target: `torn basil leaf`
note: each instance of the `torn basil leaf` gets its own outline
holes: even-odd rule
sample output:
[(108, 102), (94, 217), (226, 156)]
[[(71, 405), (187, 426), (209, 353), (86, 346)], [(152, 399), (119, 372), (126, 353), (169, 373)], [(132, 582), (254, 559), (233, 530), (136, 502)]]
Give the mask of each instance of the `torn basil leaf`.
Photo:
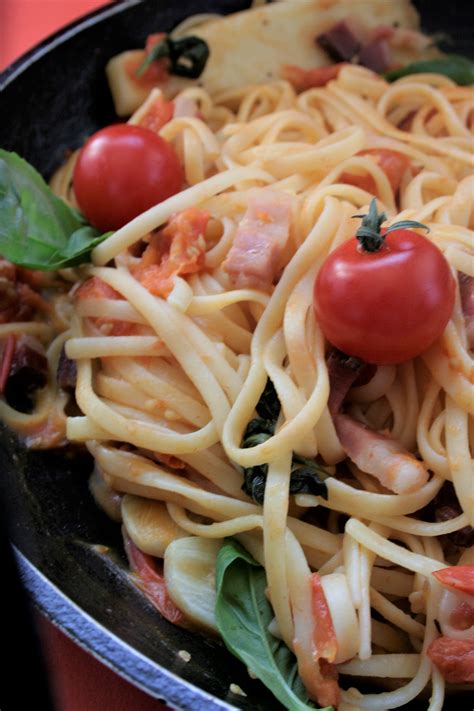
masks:
[(73, 266), (89, 261), (91, 250), (111, 233), (103, 234), (87, 223), (83, 216), (55, 195), (38, 172), (30, 164), (15, 153), (0, 149), (0, 255), (11, 262), (27, 268), (50, 271)]
[[(281, 407), (277, 394), (272, 382), (269, 378), (256, 407), (257, 413), (261, 416), (250, 421), (245, 431), (242, 443), (242, 448), (251, 448), (263, 443), (273, 435)], [(290, 494), (298, 494), (303, 493), (328, 498), (327, 486), (325, 482), (329, 474), (324, 468), (313, 460), (293, 454), (290, 483)], [(262, 464), (243, 469), (244, 481), (241, 489), (258, 504), (263, 506), (268, 464)]]
[(451, 79), (459, 85), (470, 85), (474, 83), (474, 62), (468, 58), (458, 55), (447, 55), (446, 57), (424, 60), (412, 63), (404, 67), (392, 70), (384, 74), (385, 79), (390, 82), (394, 81), (402, 77), (419, 73), (434, 73), (443, 75)]
[(320, 496), (327, 500), (328, 496), (327, 486), (325, 481), (330, 475), (324, 468), (313, 460), (307, 459), (295, 454), (293, 456), (290, 483), (290, 494), (310, 494), (316, 496)]
[(268, 378), (263, 392), (259, 399), (255, 409), (260, 417), (267, 420), (273, 420), (275, 424), (280, 412), (281, 407), (273, 382)]
[(268, 627), (274, 615), (271, 605), (266, 596), (267, 583), (265, 571), (235, 539), (226, 539), (218, 554), (216, 568), (216, 596), (215, 615), (217, 626), (227, 648), (250, 669), (289, 711), (314, 711), (315, 705), (310, 700), (298, 673), (296, 658), (283, 641), (270, 634)]

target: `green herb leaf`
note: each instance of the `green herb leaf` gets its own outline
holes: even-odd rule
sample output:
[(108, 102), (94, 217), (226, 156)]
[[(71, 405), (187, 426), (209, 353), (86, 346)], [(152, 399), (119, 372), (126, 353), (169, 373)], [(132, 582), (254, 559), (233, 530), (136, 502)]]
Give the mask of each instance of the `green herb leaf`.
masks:
[(275, 424), (280, 412), (281, 406), (274, 385), (270, 378), (268, 378), (263, 393), (262, 393), (256, 406), (256, 410), (259, 416), (264, 419), (274, 421)]
[(362, 222), (356, 233), (356, 237), (359, 241), (361, 247), (364, 251), (373, 253), (379, 251), (384, 243), (386, 235), (394, 231), (409, 228), (421, 228), (430, 231), (429, 227), (416, 221), (407, 220), (395, 222), (382, 233), (381, 228), (382, 223), (388, 218), (384, 212), (378, 214), (377, 203), (375, 197), (371, 201), (368, 214), (360, 215), (353, 215), (354, 218), (362, 218)]
[(307, 711), (314, 708), (297, 673), (297, 663), (295, 657), (283, 642), (269, 633), (268, 626), (274, 615), (265, 593), (267, 583), (264, 569), (234, 539), (227, 539), (218, 554), (216, 569), (216, 600), (215, 613), (218, 629), (228, 649), (248, 667), (289, 711)]
[(29, 268), (48, 271), (76, 265), (89, 260), (91, 250), (111, 233), (103, 234), (88, 224), (79, 212), (71, 208), (53, 193), (40, 175), (31, 165), (14, 153), (0, 149), (0, 254), (11, 262)]
[(268, 470), (268, 464), (264, 464), (258, 466), (245, 468), (243, 471), (244, 477), (244, 482), (241, 488), (248, 496), (252, 498), (254, 502), (260, 505), (263, 505), (265, 492), (266, 478)]
[(474, 62), (468, 58), (457, 55), (448, 55), (447, 57), (418, 61), (398, 69), (392, 70), (383, 75), (390, 82), (408, 75), (420, 73), (432, 73), (441, 74), (451, 79), (460, 85), (470, 85), (474, 83)]
[(295, 454), (293, 456), (290, 484), (290, 494), (310, 494), (316, 496), (320, 496), (327, 500), (328, 498), (328, 491), (325, 481), (330, 475), (325, 469), (313, 460), (307, 459)]
[[(242, 448), (250, 448), (261, 444), (273, 436), (281, 407), (276, 391), (272, 382), (268, 379), (264, 390), (256, 406), (257, 413), (261, 416), (250, 421), (245, 431), (242, 443)], [(328, 496), (327, 486), (325, 482), (329, 475), (327, 471), (313, 460), (306, 459), (295, 454), (293, 455), (289, 494), (306, 493), (321, 496), (327, 500)], [(267, 463), (243, 469), (244, 481), (241, 489), (258, 504), (263, 506), (268, 465)]]
[(136, 72), (136, 76), (139, 77), (144, 73), (153, 62), (168, 56), (170, 62), (169, 71), (173, 74), (189, 78), (198, 78), (203, 71), (207, 62), (209, 55), (209, 48), (206, 42), (202, 39), (196, 36), (191, 36), (175, 39), (167, 36), (151, 48), (141, 65)]

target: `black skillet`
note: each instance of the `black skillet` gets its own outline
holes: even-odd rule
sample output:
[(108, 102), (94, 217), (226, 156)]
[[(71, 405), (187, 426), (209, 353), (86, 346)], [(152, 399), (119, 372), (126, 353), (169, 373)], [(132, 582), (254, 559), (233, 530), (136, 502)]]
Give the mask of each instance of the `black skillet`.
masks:
[[(37, 606), (60, 628), (111, 668), (156, 698), (164, 699), (170, 706), (193, 711), (236, 708), (267, 711), (282, 708), (260, 683), (250, 679), (245, 668), (230, 655), (218, 641), (192, 634), (166, 622), (128, 581), (119, 528), (97, 508), (88, 491), (87, 481), (92, 462), (82, 451), (28, 452), (7, 429), (0, 429), (0, 499), (8, 515), (10, 538), (14, 545), (23, 583)], [(169, 31), (185, 17), (198, 12), (234, 12), (249, 5), (245, 0), (183, 0), (175, 3), (165, 0), (125, 0), (106, 7), (71, 25), (33, 49), (0, 75), (0, 147), (16, 151), (36, 166), (46, 178), (62, 162), (65, 150), (79, 146), (87, 135), (116, 120), (104, 72), (106, 61), (120, 51), (142, 46), (147, 35), (155, 30)], [(426, 32), (441, 32), (454, 40), (448, 50), (473, 56), (471, 3), (417, 0)], [(239, 685), (248, 696), (237, 696), (229, 691), (231, 682)], [(191, 653), (188, 664), (177, 655), (181, 649)], [(458, 696), (454, 708), (463, 709), (463, 703)], [(97, 545), (109, 547), (107, 555)]]

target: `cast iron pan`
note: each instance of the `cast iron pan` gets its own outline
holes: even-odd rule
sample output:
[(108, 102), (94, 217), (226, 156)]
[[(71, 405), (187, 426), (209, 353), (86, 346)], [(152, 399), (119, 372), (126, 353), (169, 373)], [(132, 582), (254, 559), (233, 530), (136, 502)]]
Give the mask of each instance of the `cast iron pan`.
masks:
[[(267, 711), (281, 707), (259, 682), (251, 680), (245, 668), (227, 652), (219, 641), (189, 633), (166, 622), (128, 580), (119, 527), (97, 508), (89, 492), (87, 483), (92, 461), (80, 448), (49, 452), (28, 452), (4, 426), (0, 431), (0, 495), (8, 514), (10, 539), (14, 545), (24, 585), (39, 608), (77, 642), (131, 682), (174, 707), (193, 711), (236, 708)], [(7, 69), (0, 77), (0, 147), (19, 152), (47, 178), (62, 161), (66, 150), (80, 146), (87, 135), (116, 120), (104, 72), (107, 60), (122, 50), (142, 46), (147, 35), (156, 30), (168, 31), (187, 16), (199, 12), (235, 12), (250, 4), (242, 0), (182, 0), (178, 3), (154, 0), (126, 0), (97, 11), (46, 40)], [(472, 20), (468, 2), (436, 2), (432, 0), (417, 0), (427, 32), (441, 31), (455, 40), (448, 50), (472, 55)], [(233, 695), (228, 689), (235, 682), (247, 693), (247, 697)], [(192, 654), (187, 664), (177, 654), (182, 649)], [(462, 700), (457, 696), (456, 708), (461, 710)], [(105, 554), (98, 545), (109, 547)]]

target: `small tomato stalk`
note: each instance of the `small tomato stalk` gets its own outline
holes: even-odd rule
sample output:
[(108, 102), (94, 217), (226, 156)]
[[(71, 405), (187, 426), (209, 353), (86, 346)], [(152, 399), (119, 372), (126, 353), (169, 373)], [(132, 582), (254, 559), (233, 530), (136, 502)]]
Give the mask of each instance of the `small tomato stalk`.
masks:
[(450, 318), (454, 304), (455, 284), (450, 267), (440, 250), (427, 238), (409, 228), (427, 228), (420, 223), (412, 221), (400, 221), (383, 230), (382, 225), (386, 218), (385, 213), (378, 213), (375, 198), (367, 215), (362, 215), (362, 223), (355, 236), (332, 252), (321, 267), (314, 284), (314, 309), (321, 329), (329, 342), (347, 354), (375, 364), (401, 363), (420, 355), (441, 336)]
[(425, 225), (416, 221), (409, 220), (396, 222), (382, 231), (381, 226), (388, 216), (383, 212), (378, 214), (376, 200), (375, 198), (370, 202), (369, 211), (367, 215), (353, 215), (357, 218), (362, 218), (362, 223), (355, 235), (358, 240), (362, 250), (371, 253), (379, 251), (383, 245), (387, 234), (394, 231), (412, 227), (425, 229), (429, 232), (429, 228)]

